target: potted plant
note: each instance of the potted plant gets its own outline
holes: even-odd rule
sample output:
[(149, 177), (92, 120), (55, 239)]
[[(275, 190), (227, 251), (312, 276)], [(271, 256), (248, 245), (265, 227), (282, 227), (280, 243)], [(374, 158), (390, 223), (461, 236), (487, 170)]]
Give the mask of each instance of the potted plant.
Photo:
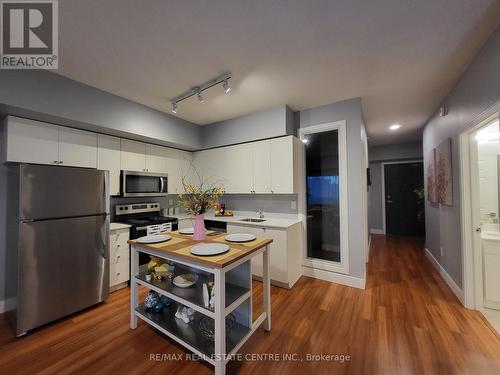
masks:
[(209, 185), (206, 181), (204, 181), (194, 167), (192, 167), (198, 178), (199, 184), (188, 182), (186, 176), (182, 176), (181, 180), (185, 193), (179, 194), (179, 204), (184, 207), (185, 210), (188, 214), (193, 216), (194, 221), (193, 226), (194, 228), (193, 239), (197, 241), (201, 241), (206, 239), (205, 227), (204, 222), (204, 217), (207, 210), (215, 207), (220, 197), (224, 194), (224, 190), (222, 186)]

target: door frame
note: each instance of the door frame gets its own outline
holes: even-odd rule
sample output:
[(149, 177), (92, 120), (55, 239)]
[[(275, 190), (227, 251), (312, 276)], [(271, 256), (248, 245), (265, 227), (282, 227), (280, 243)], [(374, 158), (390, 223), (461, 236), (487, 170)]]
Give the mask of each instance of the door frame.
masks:
[(385, 165), (400, 164), (407, 164), (416, 163), (420, 162), (423, 163), (423, 158), (419, 159), (415, 159), (396, 161), (386, 162), (382, 162), (381, 165), (381, 183), (382, 205), (382, 212), (383, 226), (382, 231), (383, 229), (383, 234), (386, 235), (386, 205), (385, 182)]
[[(303, 266), (309, 267), (322, 270), (345, 274), (349, 274), (349, 256), (348, 225), (348, 196), (347, 198), (348, 186), (347, 153), (347, 124), (345, 120), (335, 122), (325, 123), (313, 126), (304, 127), (299, 129), (299, 138), (302, 142), (306, 135), (325, 132), (325, 131), (338, 130), (339, 158), (339, 175), (340, 179), (339, 194), (340, 203), (339, 207), (340, 211), (340, 247), (341, 251), (340, 258), (340, 262), (336, 262), (307, 257), (307, 241), (303, 255)], [(307, 174), (306, 165), (304, 165), (305, 176), (307, 179)], [(305, 226), (306, 232), (306, 242), (307, 240), (307, 219)], [(307, 180), (306, 182), (306, 196), (307, 194)], [(306, 158), (306, 153), (304, 150), (304, 158)], [(307, 195), (305, 198), (307, 203)]]
[(473, 169), (471, 164), (473, 160), (477, 160), (477, 155), (471, 155), (471, 135), (489, 122), (500, 116), (500, 101), (497, 101), (494, 105), (477, 116), (469, 123), (459, 135), (460, 183), (461, 194), (460, 195), (462, 258), (462, 281), (465, 307), (484, 311), (483, 298), (483, 281), (481, 245), (477, 237), (475, 230), (478, 226), (479, 211), (478, 202), (479, 198), (478, 185), (472, 182), (472, 178), (477, 177), (477, 169)]

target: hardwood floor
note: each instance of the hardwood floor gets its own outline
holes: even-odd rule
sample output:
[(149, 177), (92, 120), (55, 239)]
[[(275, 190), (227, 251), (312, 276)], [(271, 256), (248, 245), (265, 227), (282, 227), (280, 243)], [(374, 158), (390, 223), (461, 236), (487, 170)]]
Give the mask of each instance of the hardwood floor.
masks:
[[(272, 357), (264, 361), (233, 361), (228, 368), (228, 374), (487, 374), (500, 373), (500, 341), (483, 320), (479, 313), (464, 308), (424, 256), (422, 250), (423, 244), (417, 240), (376, 235), (372, 238), (366, 290), (360, 290), (310, 278), (303, 277), (291, 291), (272, 287), (273, 330), (267, 334), (260, 328), (242, 348), (242, 353), (298, 354), (297, 361), (274, 361)], [(12, 339), (4, 317), (0, 319), (0, 374), (115, 374), (169, 373), (176, 374), (212, 374), (212, 367), (202, 362), (184, 360), (180, 361), (150, 361), (151, 353), (172, 354), (185, 356), (187, 352), (140, 320), (138, 330), (129, 331), (128, 288), (112, 294), (106, 303), (38, 330), (21, 339)], [(349, 355), (351, 359), (343, 362), (325, 361), (307, 361), (306, 353)], [(262, 286), (256, 281), (254, 297), (256, 314), (262, 299)]]

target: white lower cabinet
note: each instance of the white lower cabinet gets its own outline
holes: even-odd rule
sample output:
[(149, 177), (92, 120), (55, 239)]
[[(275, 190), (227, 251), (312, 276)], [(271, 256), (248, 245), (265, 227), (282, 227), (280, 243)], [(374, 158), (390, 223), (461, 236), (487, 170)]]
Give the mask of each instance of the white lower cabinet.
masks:
[(129, 245), (127, 242), (129, 239), (129, 229), (127, 228), (110, 230), (110, 270), (109, 274), (110, 280), (110, 292), (126, 286), (130, 278), (129, 271), (130, 267), (129, 260)]
[[(297, 282), (300, 277), (302, 272), (301, 267), (302, 257), (301, 250), (301, 224), (298, 223), (287, 228), (274, 228), (258, 227), (230, 224), (226, 225), (228, 234), (235, 233), (249, 233), (259, 237), (271, 238), (273, 241), (270, 246), (270, 270), (271, 280), (274, 285), (287, 288), (291, 288)], [(252, 274), (258, 278), (261, 278), (263, 273), (262, 256), (257, 256), (252, 259)]]
[(495, 309), (500, 309), (500, 255), (500, 240), (490, 240), (482, 239), (484, 279), (484, 306)]

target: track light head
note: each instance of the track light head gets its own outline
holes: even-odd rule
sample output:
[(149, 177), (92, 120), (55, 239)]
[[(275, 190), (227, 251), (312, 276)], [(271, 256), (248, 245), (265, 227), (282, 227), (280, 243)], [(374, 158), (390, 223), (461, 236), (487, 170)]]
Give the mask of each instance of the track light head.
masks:
[(223, 88), (225, 92), (225, 93), (229, 93), (231, 89), (231, 87), (229, 85), (229, 80), (227, 79), (226, 78), (223, 82)]
[(198, 89), (197, 92), (197, 98), (199, 102), (199, 103), (203, 103), (204, 101), (204, 99), (202, 95), (201, 90)]
[(178, 103), (174, 102), (172, 104), (172, 113), (176, 114), (177, 112), (177, 104)]

